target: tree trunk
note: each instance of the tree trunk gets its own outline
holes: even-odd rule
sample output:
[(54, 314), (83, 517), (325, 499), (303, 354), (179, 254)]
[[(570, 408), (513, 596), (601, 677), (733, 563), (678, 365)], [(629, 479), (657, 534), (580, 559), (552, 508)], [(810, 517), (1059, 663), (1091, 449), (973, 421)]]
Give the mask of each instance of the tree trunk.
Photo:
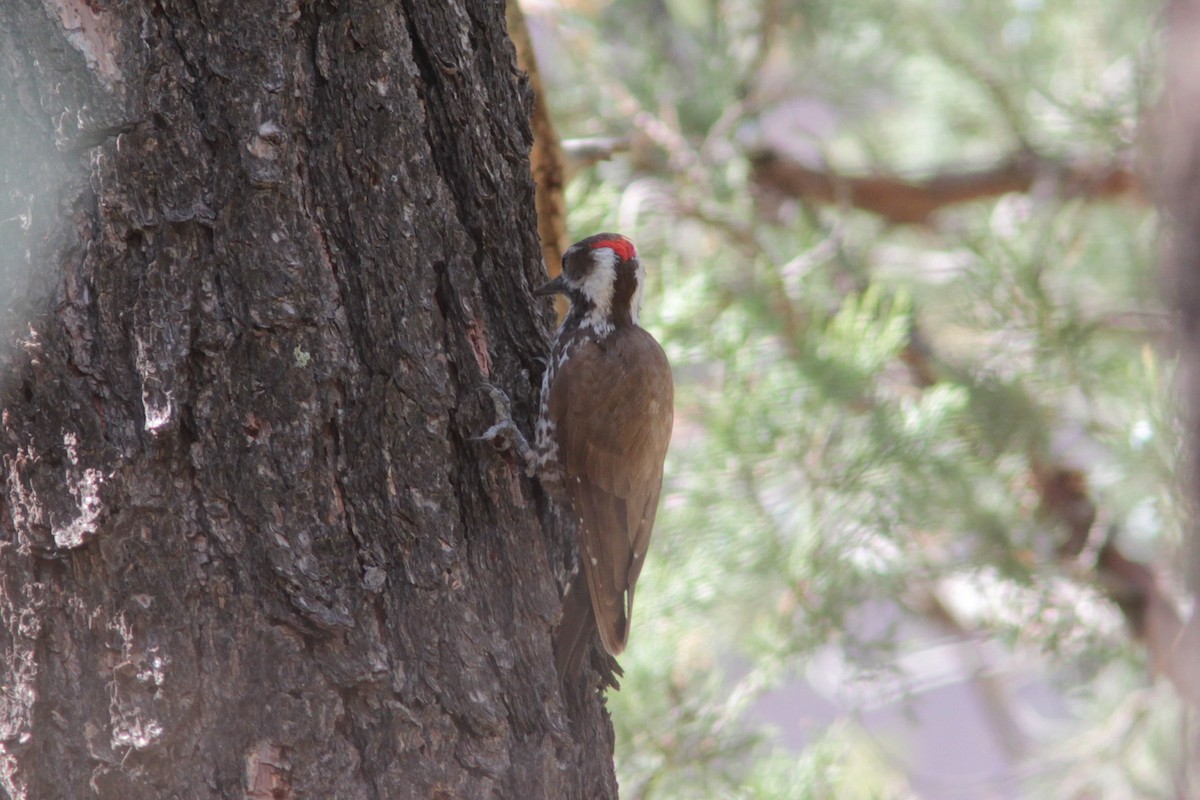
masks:
[(1166, 65), (1163, 97), (1152, 121), (1157, 138), (1150, 162), (1158, 170), (1156, 186), (1165, 232), (1164, 263), (1169, 303), (1175, 309), (1180, 359), (1179, 376), (1181, 419), (1186, 436), (1181, 471), (1192, 518), (1186, 530), (1184, 577), (1194, 599), (1187, 624), (1161, 626), (1169, 636), (1171, 661), (1189, 677), (1190, 694), (1180, 694), (1191, 701), (1193, 712), (1189, 746), (1191, 757), (1184, 780), (1190, 788), (1200, 787), (1200, 727), (1195, 724), (1200, 707), (1200, 105), (1200, 77), (1196, 70), (1196, 56), (1200, 42), (1200, 4), (1193, 0), (1174, 0), (1165, 6)]
[(13, 798), (615, 798), (611, 729), (599, 695), (577, 686), (564, 699), (553, 665), (551, 639), (570, 556), (566, 529), (539, 488), (474, 437), (492, 422), (490, 403), (476, 388), (485, 378), (512, 390), (517, 419), (529, 421), (550, 310), (533, 304), (528, 287), (542, 276), (529, 165), (528, 91), (517, 72), (498, 0), (270, 2), (266, 0), (5, 0), (0, 6), (0, 254), (4, 312), (0, 373), (0, 789)]

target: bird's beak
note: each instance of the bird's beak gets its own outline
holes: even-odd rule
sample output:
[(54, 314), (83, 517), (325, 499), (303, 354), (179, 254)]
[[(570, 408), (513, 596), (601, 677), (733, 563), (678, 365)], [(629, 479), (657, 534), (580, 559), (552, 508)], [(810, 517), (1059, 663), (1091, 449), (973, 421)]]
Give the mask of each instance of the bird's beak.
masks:
[(568, 287), (565, 274), (560, 274), (559, 276), (538, 288), (534, 290), (534, 294), (538, 296), (543, 296), (557, 294), (564, 294), (568, 293)]

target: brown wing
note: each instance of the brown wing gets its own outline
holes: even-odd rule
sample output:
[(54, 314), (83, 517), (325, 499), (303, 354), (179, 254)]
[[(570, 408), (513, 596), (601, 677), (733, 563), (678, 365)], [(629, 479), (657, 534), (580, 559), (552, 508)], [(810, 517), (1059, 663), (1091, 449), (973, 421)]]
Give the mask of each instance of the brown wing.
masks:
[(556, 424), (556, 434), (567, 491), (580, 525), (580, 554), (598, 627), (605, 649), (614, 656), (622, 652), (627, 642), (635, 585), (643, 564), (661, 493), (662, 469), (673, 423), (673, 383), (667, 358), (658, 343), (641, 328), (620, 328), (600, 343), (589, 341), (580, 344), (556, 375), (550, 398), (550, 413)]

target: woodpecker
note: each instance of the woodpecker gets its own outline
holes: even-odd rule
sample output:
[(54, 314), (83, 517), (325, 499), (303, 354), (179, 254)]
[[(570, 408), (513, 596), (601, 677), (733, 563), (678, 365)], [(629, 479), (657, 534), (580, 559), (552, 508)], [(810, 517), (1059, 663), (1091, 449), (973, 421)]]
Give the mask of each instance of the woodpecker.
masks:
[(531, 448), (508, 416), (502, 393), (492, 392), (502, 419), (481, 437), (493, 441), (508, 433), (531, 473), (560, 488), (576, 520), (579, 534), (578, 568), (563, 601), (563, 612), (555, 645), (558, 670), (563, 678), (576, 676), (596, 629), (605, 651), (614, 657), (623, 652), (628, 641), (635, 589), (645, 558), (662, 486), (664, 461), (672, 431), (674, 390), (670, 365), (659, 343), (638, 324), (646, 276), (632, 241), (619, 234), (599, 233), (577, 242), (564, 253), (561, 275), (535, 291), (539, 295), (564, 294), (571, 306), (556, 334), (543, 377), (534, 443)]

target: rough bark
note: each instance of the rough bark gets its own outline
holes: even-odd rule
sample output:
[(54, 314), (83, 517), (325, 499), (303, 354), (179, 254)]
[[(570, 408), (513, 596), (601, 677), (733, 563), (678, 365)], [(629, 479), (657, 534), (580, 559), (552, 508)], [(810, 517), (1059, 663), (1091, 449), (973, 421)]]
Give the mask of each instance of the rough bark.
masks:
[(0, 790), (13, 798), (614, 798), (611, 729), (598, 695), (578, 686), (564, 699), (554, 672), (551, 639), (570, 550), (563, 525), (539, 489), (473, 437), (490, 423), (491, 407), (476, 385), (487, 378), (513, 390), (517, 418), (529, 419), (550, 314), (528, 292), (542, 278), (529, 161), (528, 89), (517, 72), (497, 0), (277, 3), (266, 0), (10, 0), (0, 5), (0, 249), (5, 291), (0, 376)]

